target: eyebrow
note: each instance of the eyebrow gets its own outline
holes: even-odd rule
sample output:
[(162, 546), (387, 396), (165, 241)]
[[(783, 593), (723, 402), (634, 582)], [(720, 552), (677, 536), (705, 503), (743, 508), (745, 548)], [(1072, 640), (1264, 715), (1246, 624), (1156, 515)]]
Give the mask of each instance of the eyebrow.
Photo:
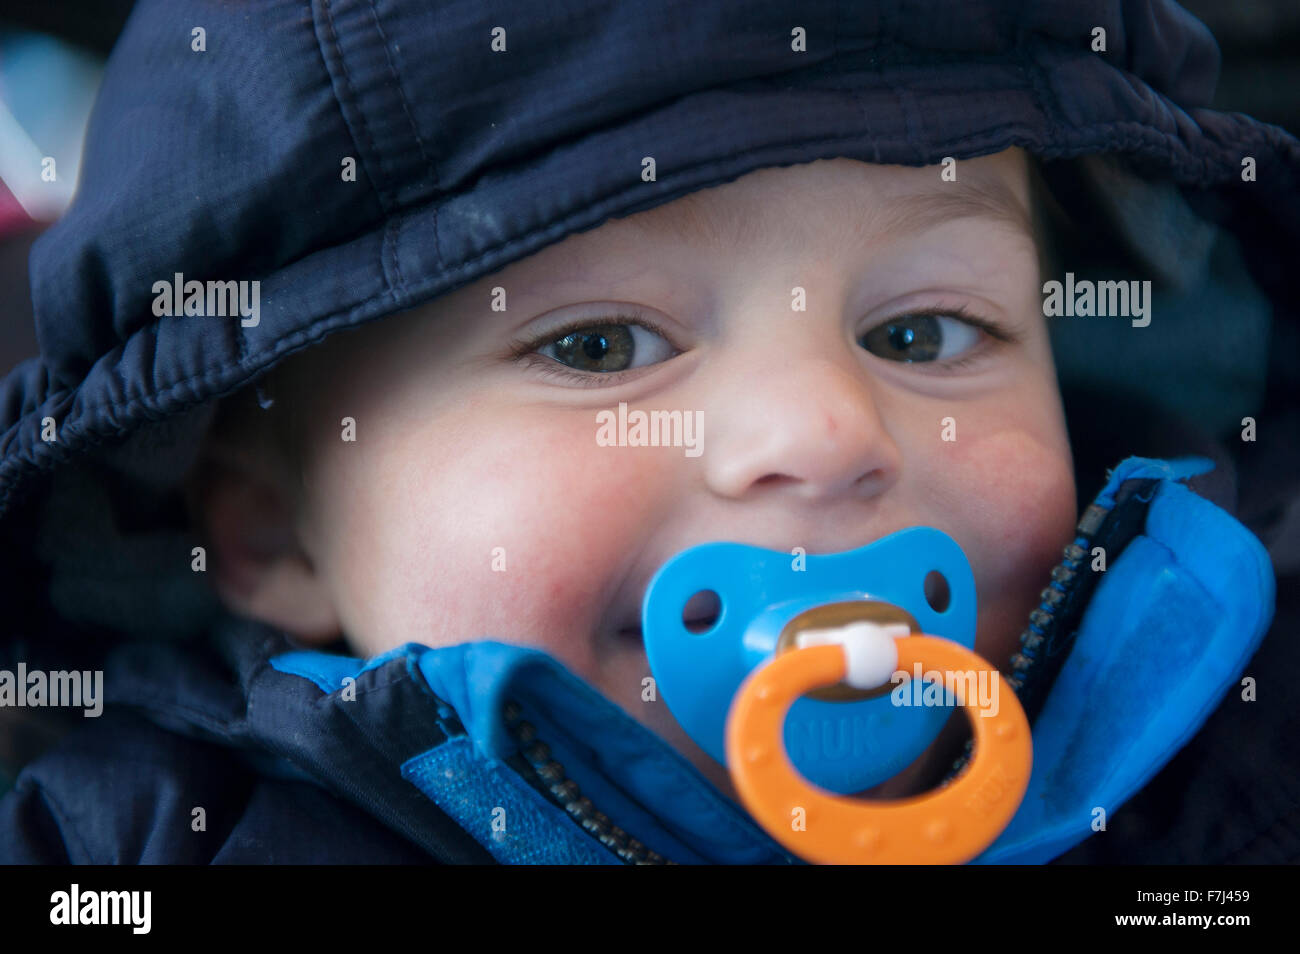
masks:
[[(868, 200), (857, 194), (845, 207), (851, 223), (846, 239), (865, 242), (884, 236), (895, 238), (913, 235), (955, 220), (978, 218), (989, 220), (1032, 236), (1034, 231), (1030, 213), (1010, 188), (998, 178), (957, 180), (934, 190), (904, 194), (881, 201)], [(648, 233), (691, 244), (719, 247), (758, 240), (762, 230), (761, 217), (700, 203), (697, 192), (626, 218), (626, 222)]]

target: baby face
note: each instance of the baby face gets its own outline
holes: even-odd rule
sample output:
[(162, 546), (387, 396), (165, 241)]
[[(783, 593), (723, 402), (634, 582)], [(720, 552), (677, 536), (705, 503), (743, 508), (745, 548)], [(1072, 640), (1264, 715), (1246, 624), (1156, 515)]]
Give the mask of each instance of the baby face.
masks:
[[(663, 562), (686, 547), (716, 539), (813, 554), (851, 550), (912, 525), (935, 526), (955, 539), (971, 559), (979, 605), (976, 650), (1003, 667), (1075, 520), (1071, 458), (1042, 311), (1024, 156), (1013, 151), (959, 163), (956, 181), (943, 181), (939, 169), (880, 166), (843, 159), (770, 169), (568, 238), (413, 312), (335, 338), (313, 356), (303, 490), (296, 531), (336, 623), (360, 654), (375, 654), (409, 641), (434, 647), (488, 638), (542, 648), (679, 748), (727, 792), (726, 772), (685, 738), (662, 701), (641, 701), (648, 668), (639, 626), (645, 586)], [(635, 410), (674, 410), (701, 423), (697, 446), (609, 446), (597, 415), (623, 403)], [(356, 419), (356, 442), (340, 440), (342, 417)]]

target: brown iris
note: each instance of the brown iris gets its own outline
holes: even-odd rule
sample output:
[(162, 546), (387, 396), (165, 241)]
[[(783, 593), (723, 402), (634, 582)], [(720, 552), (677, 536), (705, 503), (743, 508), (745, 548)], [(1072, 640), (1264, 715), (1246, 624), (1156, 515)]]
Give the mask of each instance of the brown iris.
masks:
[(884, 323), (863, 335), (859, 343), (867, 350), (879, 357), (901, 362), (922, 362), (935, 360), (942, 350), (943, 334), (938, 318), (931, 315), (915, 315)]
[(632, 333), (626, 325), (597, 325), (567, 334), (553, 342), (555, 359), (575, 369), (596, 372), (616, 372), (628, 368), (631, 364), (635, 349)]

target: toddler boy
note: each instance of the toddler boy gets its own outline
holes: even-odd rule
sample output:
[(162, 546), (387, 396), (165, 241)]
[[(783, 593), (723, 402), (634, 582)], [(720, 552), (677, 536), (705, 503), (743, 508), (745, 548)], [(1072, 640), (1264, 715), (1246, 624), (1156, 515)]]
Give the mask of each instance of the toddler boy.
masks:
[[(6, 534), (4, 657), (32, 671), (102, 670), (105, 707), (27, 763), (0, 805), (0, 861), (129, 862), (793, 861), (736, 802), (727, 771), (690, 739), (648, 679), (641, 606), (653, 574), (680, 551), (713, 540), (817, 556), (859, 548), (908, 527), (933, 526), (960, 544), (975, 574), (978, 654), (1005, 673), (1061, 671), (1034, 726), (1036, 781), (1005, 857), (1047, 860), (1089, 835), (1094, 804), (1113, 812), (1182, 746), (1240, 674), (1273, 612), (1268, 557), (1248, 530), (1177, 483), (1190, 472), (1157, 462), (1102, 474), (1145, 447), (1107, 419), (1106, 460), (1067, 423), (1057, 369), (1120, 370), (1138, 391), (1175, 362), (1143, 342), (1183, 343), (1196, 302), (1218, 302), (1227, 317), (1198, 356), (1235, 354), (1217, 335), (1291, 317), (1287, 266), (1300, 214), (1295, 140), (1273, 127), (1206, 109), (1218, 54), (1206, 30), (1171, 3), (681, 4), (553, 4), (140, 0), (113, 55), (89, 129), (77, 200), (35, 247), (30, 265), (41, 357), (12, 371), (0, 392), (0, 523)], [(1084, 227), (1059, 235), (1069, 279), (1154, 280), (1140, 321), (1045, 316), (1045, 285), (1060, 281), (1042, 225), (1047, 191)], [(1243, 416), (1282, 420), (1281, 400), (1243, 360), (1217, 378), (1187, 358), (1220, 438)], [(966, 725), (956, 717), (919, 759), (866, 794), (889, 798), (934, 788), (960, 752)], [(609, 415), (689, 420), (691, 440), (610, 439)], [(1278, 785), (1246, 814), (1250, 834), (1276, 829), (1291, 803)], [(1180, 843), (1202, 862), (1233, 853), (1193, 824)], [(688, 605), (687, 623), (706, 627), (725, 606)], [(1079, 524), (1076, 491), (1108, 486)], [(1102, 566), (1081, 535), (1104, 542)]]

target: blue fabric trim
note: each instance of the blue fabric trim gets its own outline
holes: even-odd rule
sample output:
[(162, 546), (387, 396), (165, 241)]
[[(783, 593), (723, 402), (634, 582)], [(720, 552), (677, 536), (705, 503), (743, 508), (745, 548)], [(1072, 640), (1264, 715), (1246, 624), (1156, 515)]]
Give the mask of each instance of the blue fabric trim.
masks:
[(342, 687), (345, 676), (355, 676), (363, 660), (350, 657), (338, 656), (311, 650), (297, 650), (269, 658), (269, 664), (278, 671), (308, 679), (314, 683), (324, 692), (329, 694)]
[(404, 762), (401, 776), (412, 783), (503, 864), (621, 864), (620, 860), (515, 774), (475, 752), (473, 743), (463, 735)]
[(1213, 461), (1205, 457), (1191, 456), (1166, 460), (1135, 457), (1126, 458), (1108, 473), (1107, 484), (1096, 497), (1096, 503), (1109, 508), (1114, 506), (1116, 492), (1122, 483), (1131, 479), (1154, 479), (1178, 481), (1212, 471), (1215, 466)]
[(724, 797), (674, 749), (543, 652), (487, 641), (426, 652), (419, 664), (435, 694), (448, 700), (458, 711), (480, 754), (502, 760), (515, 753), (515, 746), (499, 717), (507, 699), (514, 698), (538, 727), (539, 737), (550, 746), (567, 773), (612, 821), (651, 848), (673, 860), (739, 864), (791, 863), (792, 859), (740, 808)]
[(393, 659), (410, 654), (413, 648), (422, 648), (408, 643), (365, 661), (361, 658), (336, 655), (314, 650), (297, 650), (281, 654), (269, 659), (270, 665), (278, 671), (309, 679), (327, 694), (342, 688), (344, 679), (350, 677), (355, 679), (362, 673), (376, 669)]
[[(409, 761), (410, 780), (447, 813), (463, 825), (462, 815), (478, 826), (480, 805), (472, 810), (458, 801), (454, 812), (442, 803), (452, 795), (431, 793), (444, 772), (453, 789), (475, 778), (491, 792), (506, 780), (555, 811), (544, 815), (560, 825), (558, 837), (591, 841), (604, 855), (609, 853), (503, 763), (518, 752), (500, 717), (506, 698), (515, 698), (561, 765), (586, 796), (617, 825), (661, 855), (681, 863), (771, 864), (793, 861), (740, 808), (717, 792), (690, 764), (656, 736), (542, 652), (489, 641), (435, 649), (409, 643), (367, 661), (308, 650), (290, 651), (269, 660), (275, 670), (310, 680), (325, 693), (337, 692), (345, 680), (404, 656), (415, 680), (429, 689), (438, 721), (456, 717), (469, 738), (442, 726), (451, 740)], [(533, 859), (531, 850), (484, 841), (483, 830), (470, 831), (488, 850)], [(473, 765), (462, 755), (434, 755), (450, 745), (457, 754), (472, 746)], [(484, 810), (503, 805), (498, 799)]]
[[(1103, 809), (1107, 818), (1150, 780), (1199, 729), (1229, 691), (1262, 640), (1274, 612), (1274, 579), (1267, 553), (1257, 539), (1231, 516), (1178, 483), (1161, 482), (1147, 514), (1144, 534), (1135, 538), (1099, 581), (1071, 653), (1034, 726), (1034, 768), (1023, 804), (1007, 829), (977, 863), (1041, 863), (1055, 857), (1092, 834), (1096, 809)], [(1114, 482), (1154, 473), (1142, 463), (1125, 473), (1117, 468)]]

